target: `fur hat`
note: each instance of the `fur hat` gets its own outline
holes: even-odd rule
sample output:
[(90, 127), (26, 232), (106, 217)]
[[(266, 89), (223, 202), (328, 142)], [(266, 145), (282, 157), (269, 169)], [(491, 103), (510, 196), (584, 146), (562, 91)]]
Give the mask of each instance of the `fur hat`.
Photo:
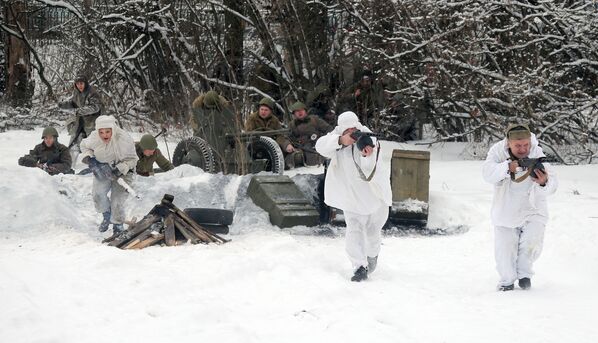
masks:
[(95, 124), (95, 128), (96, 130), (108, 128), (113, 129), (118, 126), (116, 124), (116, 119), (114, 116), (108, 115), (101, 115), (96, 119)]
[(528, 125), (526, 124), (510, 124), (507, 128), (505, 132), (507, 139), (519, 140), (520, 139), (527, 139), (531, 138), (531, 132)]
[(359, 130), (361, 130), (365, 127), (359, 122), (358, 116), (353, 112), (351, 111), (347, 111), (342, 113), (338, 116), (337, 127), (341, 133), (350, 128), (355, 128)]

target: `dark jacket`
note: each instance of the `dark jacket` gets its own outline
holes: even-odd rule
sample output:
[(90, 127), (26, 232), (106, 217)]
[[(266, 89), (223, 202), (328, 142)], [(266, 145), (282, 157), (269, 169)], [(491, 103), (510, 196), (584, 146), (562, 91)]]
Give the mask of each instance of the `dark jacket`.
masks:
[(69, 100), (60, 104), (60, 108), (71, 109), (76, 109), (76, 116), (69, 125), (69, 133), (71, 136), (71, 140), (75, 138), (78, 130), (83, 130), (82, 133), (83, 137), (87, 137), (94, 131), (96, 118), (102, 114), (102, 102), (99, 94), (91, 85), (87, 84), (83, 92), (80, 92), (75, 88), (71, 97)]
[(313, 115), (309, 115), (302, 120), (295, 119), (291, 121), (289, 125), (290, 133), (289, 137), (294, 147), (302, 150), (305, 158), (305, 163), (308, 165), (315, 165), (320, 163), (321, 159), (319, 154), (315, 152), (315, 144), (318, 138), (332, 131), (333, 127), (319, 117)]
[(143, 176), (149, 176), (154, 175), (153, 165), (155, 161), (163, 171), (168, 171), (174, 168), (174, 165), (167, 159), (164, 156), (159, 149), (155, 149), (154, 153), (150, 156), (145, 156), (139, 142), (136, 142), (135, 145), (136, 152), (139, 159), (136, 166), (136, 173)]
[(234, 135), (239, 133), (240, 129), (236, 121), (235, 115), (224, 97), (220, 97), (217, 106), (208, 107), (204, 103), (204, 95), (201, 95), (194, 100), (192, 107), (193, 114), (191, 118), (191, 125), (194, 130), (194, 135), (203, 138), (210, 146), (214, 152), (216, 158), (222, 163), (225, 158), (230, 153), (229, 140), (226, 135)]
[[(246, 121), (245, 126), (245, 131), (249, 132), (254, 131), (261, 131), (278, 130), (283, 129), (279, 119), (273, 115), (271, 115), (265, 119), (259, 116), (258, 112), (252, 113)], [(274, 138), (283, 150), (287, 145), (291, 143), (287, 137), (283, 135), (278, 135)]]
[(65, 145), (55, 142), (51, 147), (47, 147), (43, 142), (33, 147), (35, 148), (29, 152), (30, 153), (18, 159), (18, 165), (29, 167), (37, 167), (41, 164), (46, 166), (45, 170), (51, 175), (55, 175), (61, 173), (67, 174), (73, 172), (71, 168), (72, 162), (69, 150)]

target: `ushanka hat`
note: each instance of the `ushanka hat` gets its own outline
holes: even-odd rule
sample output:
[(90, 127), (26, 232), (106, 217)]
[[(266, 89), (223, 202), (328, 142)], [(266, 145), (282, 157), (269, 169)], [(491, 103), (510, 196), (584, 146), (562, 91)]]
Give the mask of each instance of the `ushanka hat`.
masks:
[(531, 132), (528, 125), (526, 124), (510, 124), (505, 131), (507, 139), (512, 140), (528, 139), (531, 138)]

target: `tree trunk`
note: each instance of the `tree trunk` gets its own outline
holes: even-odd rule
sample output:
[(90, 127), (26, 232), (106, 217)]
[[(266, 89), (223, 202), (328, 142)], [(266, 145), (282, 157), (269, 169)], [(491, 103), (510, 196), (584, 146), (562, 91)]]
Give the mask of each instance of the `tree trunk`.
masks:
[[(20, 39), (12, 35), (8, 35), (6, 49), (8, 72), (8, 78), (6, 88), (6, 96), (13, 106), (30, 106), (34, 88), (34, 83), (31, 79), (31, 73), (30, 52), (26, 44)], [(4, 16), (7, 21), (7, 25), (11, 28), (16, 28), (18, 24), (24, 31), (27, 23), (26, 5), (24, 1), (13, 1), (6, 3), (5, 12)]]
[[(227, 11), (225, 14), (225, 25), (226, 59), (230, 67), (229, 74), (230, 72), (229, 78), (236, 84), (244, 84), (243, 67), (243, 45), (245, 24), (238, 16)], [(224, 5), (239, 13), (244, 14), (244, 6), (242, 1), (232, 0), (224, 0)]]

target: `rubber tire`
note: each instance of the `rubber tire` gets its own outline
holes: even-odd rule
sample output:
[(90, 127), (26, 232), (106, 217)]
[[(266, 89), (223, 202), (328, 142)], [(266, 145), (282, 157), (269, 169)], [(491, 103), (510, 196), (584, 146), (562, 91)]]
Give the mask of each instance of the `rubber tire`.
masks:
[(214, 234), (219, 234), (217, 235), (224, 234), (229, 234), (229, 226), (227, 225), (207, 224), (199, 224), (203, 227), (208, 231)]
[(259, 136), (258, 139), (250, 143), (247, 148), (252, 159), (260, 159), (264, 158), (268, 160), (265, 172), (266, 171), (271, 172), (275, 174), (282, 175), (284, 171), (285, 162), (283, 153), (278, 143), (272, 138), (265, 136)]
[(188, 216), (199, 224), (231, 225), (233, 221), (233, 211), (224, 209), (202, 208), (187, 208), (183, 210)]
[[(173, 165), (178, 166), (184, 164), (190, 164), (200, 168), (206, 172), (211, 173), (216, 173), (216, 165), (212, 149), (206, 141), (199, 137), (193, 137), (183, 139), (176, 147), (173, 154)], [(198, 164), (200, 165), (189, 163), (187, 155), (193, 150), (203, 157), (203, 161)]]

